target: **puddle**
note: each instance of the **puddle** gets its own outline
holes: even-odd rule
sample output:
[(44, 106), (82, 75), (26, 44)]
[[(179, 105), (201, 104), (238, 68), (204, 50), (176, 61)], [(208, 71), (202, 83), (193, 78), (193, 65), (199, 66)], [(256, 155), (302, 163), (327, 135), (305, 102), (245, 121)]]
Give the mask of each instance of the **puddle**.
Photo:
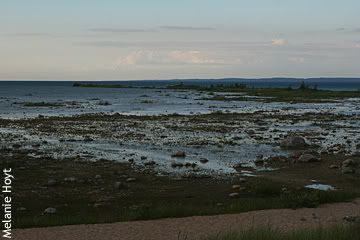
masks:
[(331, 186), (332, 185), (320, 184), (313, 184), (305, 186), (305, 188), (314, 189), (324, 191), (331, 191), (335, 190), (335, 187)]

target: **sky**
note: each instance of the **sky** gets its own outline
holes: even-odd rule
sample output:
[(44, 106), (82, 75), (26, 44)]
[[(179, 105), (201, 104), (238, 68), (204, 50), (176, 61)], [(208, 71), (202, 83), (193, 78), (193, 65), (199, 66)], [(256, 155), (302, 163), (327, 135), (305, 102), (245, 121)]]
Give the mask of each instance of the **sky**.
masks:
[(0, 0), (0, 80), (122, 80), (237, 77), (251, 78), (272, 77), (360, 77), (360, 0), (354, 0), (172, 0), (4, 0)]

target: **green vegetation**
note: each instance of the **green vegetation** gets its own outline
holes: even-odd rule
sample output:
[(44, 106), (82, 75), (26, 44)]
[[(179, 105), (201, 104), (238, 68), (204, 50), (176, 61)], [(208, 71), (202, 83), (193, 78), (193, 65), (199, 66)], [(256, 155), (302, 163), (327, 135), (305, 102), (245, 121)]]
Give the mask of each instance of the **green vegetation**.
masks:
[(127, 86), (118, 84), (99, 84), (83, 83), (75, 82), (73, 85), (73, 87), (77, 87), (92, 88), (131, 88), (131, 86)]
[(327, 228), (322, 227), (315, 229), (300, 230), (286, 233), (275, 230), (268, 228), (259, 229), (253, 228), (243, 231), (224, 234), (219, 234), (215, 236), (206, 238), (206, 240), (356, 240), (360, 239), (360, 225), (350, 225), (346, 226), (340, 225), (342, 226), (326, 227)]
[(293, 88), (291, 85), (286, 88), (251, 88), (243, 84), (226, 85), (218, 84), (220, 85), (203, 86), (179, 84), (167, 87), (170, 89), (183, 89), (203, 91), (207, 91), (211, 93), (218, 92), (237, 93), (241, 92), (251, 96), (260, 97), (257, 99), (250, 97), (241, 96), (237, 97), (231, 94), (207, 98), (204, 100), (229, 101), (247, 101), (252, 100), (269, 101), (292, 102), (326, 102), (355, 97), (360, 97), (360, 91), (339, 91), (319, 90), (317, 85), (311, 86), (302, 82), (298, 88)]

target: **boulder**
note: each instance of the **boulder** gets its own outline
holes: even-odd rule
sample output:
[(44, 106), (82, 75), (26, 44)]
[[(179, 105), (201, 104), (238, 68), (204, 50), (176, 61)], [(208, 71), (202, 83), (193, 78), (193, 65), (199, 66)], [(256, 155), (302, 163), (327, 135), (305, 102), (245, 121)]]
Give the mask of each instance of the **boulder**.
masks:
[(342, 167), (355, 167), (357, 165), (355, 160), (351, 159), (348, 159), (342, 162)]
[(125, 183), (121, 182), (115, 182), (115, 183), (114, 185), (115, 189), (119, 190), (128, 188), (127, 187), (127, 185)]
[(351, 174), (355, 173), (355, 169), (351, 167), (342, 167), (342, 173), (345, 174)]
[(238, 193), (230, 193), (229, 196), (231, 198), (237, 198), (241, 195)]
[(319, 158), (318, 158), (311, 154), (304, 154), (300, 156), (297, 162), (303, 163), (316, 162), (320, 161)]
[(174, 154), (170, 156), (180, 158), (185, 158), (186, 157), (186, 153), (183, 151), (179, 151)]
[(280, 145), (282, 148), (293, 149), (303, 149), (307, 147), (308, 147), (308, 145), (305, 140), (305, 139), (299, 136), (287, 136), (280, 144)]
[(134, 182), (138, 179), (134, 178), (128, 178), (127, 177), (126, 182)]
[(57, 181), (53, 179), (49, 179), (46, 185), (46, 186), (51, 187), (58, 185), (58, 182)]
[(44, 211), (44, 214), (55, 214), (57, 211), (57, 209), (52, 207), (48, 207), (50, 208), (46, 208)]
[(205, 163), (209, 162), (209, 160), (205, 158), (201, 158), (200, 161), (202, 164), (207, 164)]

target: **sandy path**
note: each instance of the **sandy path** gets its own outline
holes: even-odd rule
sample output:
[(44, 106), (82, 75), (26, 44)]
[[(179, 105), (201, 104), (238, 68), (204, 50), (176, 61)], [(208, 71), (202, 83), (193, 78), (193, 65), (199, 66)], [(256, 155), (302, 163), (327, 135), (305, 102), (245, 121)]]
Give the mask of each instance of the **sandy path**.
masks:
[(14, 230), (14, 239), (19, 240), (52, 240), (56, 239), (67, 240), (171, 240), (178, 240), (179, 232), (183, 235), (187, 234), (189, 239), (196, 239), (211, 234), (216, 234), (220, 232), (242, 229), (252, 226), (272, 226), (279, 229), (284, 230), (330, 225), (344, 222), (343, 218), (346, 216), (360, 216), (360, 198), (350, 203), (342, 203), (323, 205), (315, 209), (302, 209), (294, 210), (288, 209), (266, 210), (236, 214), (168, 219), (145, 221), (115, 223), (111, 224), (86, 225), (68, 226), (37, 229)]

